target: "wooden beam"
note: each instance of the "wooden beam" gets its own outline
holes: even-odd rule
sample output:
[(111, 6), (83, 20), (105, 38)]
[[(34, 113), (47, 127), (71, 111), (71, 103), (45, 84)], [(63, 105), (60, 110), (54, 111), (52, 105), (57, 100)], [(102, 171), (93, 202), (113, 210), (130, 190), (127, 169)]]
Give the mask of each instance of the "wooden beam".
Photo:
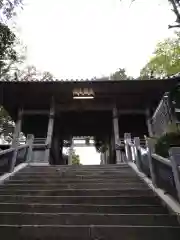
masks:
[(104, 102), (97, 102), (97, 101), (93, 99), (91, 100), (73, 100), (72, 102), (63, 104), (57, 104), (56, 107), (57, 112), (61, 112), (76, 111), (80, 111), (78, 110), (84, 111), (82, 110), (89, 111), (112, 111), (113, 105), (111, 102), (105, 104)]
[(145, 115), (146, 113), (146, 111), (145, 110), (137, 109), (122, 109), (120, 110), (119, 108), (118, 112), (118, 116), (125, 115)]
[(23, 115), (49, 115), (49, 111), (47, 110), (24, 110), (23, 113)]
[(146, 122), (148, 130), (148, 133), (151, 138), (153, 135), (153, 133), (151, 121), (150, 111), (148, 108), (146, 111)]

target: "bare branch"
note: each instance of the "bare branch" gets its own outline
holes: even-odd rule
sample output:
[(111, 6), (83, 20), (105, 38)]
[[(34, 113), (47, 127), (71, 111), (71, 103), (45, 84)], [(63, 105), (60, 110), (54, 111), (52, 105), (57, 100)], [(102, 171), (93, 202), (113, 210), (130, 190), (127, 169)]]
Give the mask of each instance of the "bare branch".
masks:
[[(176, 21), (179, 23), (180, 23), (180, 13), (178, 9), (178, 6), (176, 4), (175, 0), (169, 0), (169, 1), (172, 5), (173, 6), (173, 12), (176, 14), (177, 17), (177, 20)], [(179, 4), (178, 4), (179, 5)]]
[(174, 28), (180, 28), (180, 24), (176, 24), (178, 25), (168, 25), (168, 27), (169, 29)]

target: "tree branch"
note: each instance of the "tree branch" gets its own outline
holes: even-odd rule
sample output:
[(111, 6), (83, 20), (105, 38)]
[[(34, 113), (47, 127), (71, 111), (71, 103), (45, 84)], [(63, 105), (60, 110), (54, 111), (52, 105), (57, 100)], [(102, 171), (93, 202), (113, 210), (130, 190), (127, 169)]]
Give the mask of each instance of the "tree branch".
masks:
[[(178, 9), (178, 6), (176, 4), (175, 0), (169, 0), (169, 1), (172, 5), (173, 6), (173, 12), (176, 14), (177, 18), (177, 22), (180, 23), (180, 13)], [(180, 5), (178, 4), (178, 5)]]
[(180, 28), (180, 24), (176, 24), (178, 25), (168, 25), (168, 27), (169, 29), (174, 28)]

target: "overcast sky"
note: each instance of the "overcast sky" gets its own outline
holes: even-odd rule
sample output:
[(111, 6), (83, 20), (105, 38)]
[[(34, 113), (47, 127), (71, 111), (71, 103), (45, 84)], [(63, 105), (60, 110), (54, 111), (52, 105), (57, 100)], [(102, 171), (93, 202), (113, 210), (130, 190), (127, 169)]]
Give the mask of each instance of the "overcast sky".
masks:
[(168, 0), (138, 0), (130, 6), (130, 0), (50, 0), (26, 0), (26, 4), (24, 10), (20, 16), (18, 22), (20, 34), (28, 48), (28, 63), (36, 65), (39, 69), (51, 71), (57, 78), (90, 78), (94, 76), (108, 75), (120, 67), (125, 67), (130, 75), (137, 76), (140, 70), (145, 64), (152, 53), (157, 42), (170, 35), (172, 31), (168, 29), (168, 24), (173, 22), (175, 18), (167, 4)]
[[(168, 0), (138, 0), (130, 6), (130, 0), (49, 0), (26, 0), (27, 3), (18, 20), (18, 30), (24, 42), (27, 46), (27, 64), (31, 64), (36, 66), (40, 70), (50, 71), (56, 78), (90, 78), (96, 76), (108, 75), (120, 67), (125, 67), (128, 73), (133, 76), (138, 76), (141, 68), (145, 65), (152, 53), (158, 41), (172, 35), (172, 31), (168, 29), (168, 24), (172, 23), (175, 18), (172, 12), (168, 6)], [(99, 156), (95, 154), (94, 149), (81, 149), (78, 151), (83, 157), (88, 150), (90, 158), (85, 161), (90, 163), (92, 158), (97, 160)]]

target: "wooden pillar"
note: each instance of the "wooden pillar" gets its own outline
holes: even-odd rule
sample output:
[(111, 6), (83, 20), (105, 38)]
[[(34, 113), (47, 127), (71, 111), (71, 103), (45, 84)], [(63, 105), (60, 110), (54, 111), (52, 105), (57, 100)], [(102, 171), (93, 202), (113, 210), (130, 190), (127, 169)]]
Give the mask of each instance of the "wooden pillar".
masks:
[(152, 137), (153, 135), (153, 133), (151, 121), (150, 111), (148, 108), (146, 111), (146, 122), (148, 130), (149, 137)]
[(116, 162), (117, 164), (121, 162), (121, 155), (120, 150), (117, 150), (117, 146), (120, 144), (119, 131), (118, 115), (118, 112), (116, 107), (114, 107), (113, 110), (113, 122), (114, 138), (115, 145), (116, 157)]
[(109, 164), (113, 159), (113, 146), (112, 142), (113, 144), (112, 138), (112, 134), (109, 138), (109, 158), (106, 164)]
[(12, 144), (12, 148), (16, 149), (15, 150), (13, 154), (12, 159), (10, 165), (10, 172), (12, 172), (15, 166), (16, 162), (17, 155), (19, 142), (19, 138), (21, 130), (22, 121), (22, 117), (23, 111), (22, 109), (18, 111), (18, 116), (15, 127), (13, 137)]
[(52, 140), (52, 139), (54, 124), (55, 110), (54, 101), (52, 100), (51, 108), (50, 109), (49, 120), (47, 134), (46, 143), (47, 149), (45, 151), (45, 156), (44, 161), (47, 162), (49, 161), (50, 153), (51, 146)]

